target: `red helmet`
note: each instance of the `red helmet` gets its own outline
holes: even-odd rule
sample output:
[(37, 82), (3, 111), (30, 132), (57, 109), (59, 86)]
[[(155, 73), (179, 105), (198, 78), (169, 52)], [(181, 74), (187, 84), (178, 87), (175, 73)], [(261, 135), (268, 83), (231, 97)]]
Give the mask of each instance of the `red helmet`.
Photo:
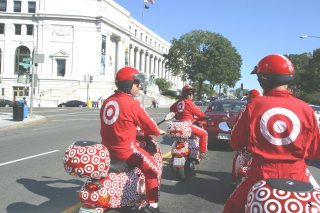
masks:
[(258, 97), (263, 96), (262, 92), (260, 90), (256, 89), (253, 89), (249, 91), (248, 94), (248, 98), (250, 99)]
[(129, 93), (131, 89), (134, 82), (135, 83), (143, 84), (145, 80), (145, 78), (143, 74), (140, 74), (138, 70), (132, 67), (127, 66), (122, 68), (116, 74), (115, 82), (118, 88), (118, 89), (127, 91)]
[(282, 83), (286, 83), (292, 81), (294, 77), (294, 66), (290, 60), (286, 57), (282, 55), (278, 54), (272, 54), (267, 56), (260, 60), (258, 64), (255, 68), (251, 73), (252, 74), (257, 74), (259, 78), (266, 81), (278, 83), (280, 82)]
[(185, 96), (189, 95), (194, 94), (194, 90), (191, 86), (187, 85), (185, 85), (182, 89), (182, 95)]

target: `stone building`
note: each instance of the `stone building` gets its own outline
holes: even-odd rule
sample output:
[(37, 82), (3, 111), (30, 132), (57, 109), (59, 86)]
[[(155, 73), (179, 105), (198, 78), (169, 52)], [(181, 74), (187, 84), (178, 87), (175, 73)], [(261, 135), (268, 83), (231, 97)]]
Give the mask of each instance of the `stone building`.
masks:
[(0, 0), (0, 97), (12, 98), (24, 96), (30, 99), (31, 93), (31, 88), (29, 80), (32, 73), (34, 73), (34, 91), (33, 95), (34, 105), (54, 106), (63, 101), (74, 99), (87, 101), (89, 96), (92, 100), (101, 100), (112, 94), (115, 88), (114, 79), (117, 70), (125, 65), (132, 66), (149, 76), (153, 74), (157, 78), (165, 78), (172, 83), (172, 90), (176, 90), (182, 87), (183, 83), (180, 78), (172, 76), (169, 71), (165, 69), (165, 62), (162, 54), (169, 52), (170, 44), (138, 21), (131, 17), (130, 12), (112, 0)]

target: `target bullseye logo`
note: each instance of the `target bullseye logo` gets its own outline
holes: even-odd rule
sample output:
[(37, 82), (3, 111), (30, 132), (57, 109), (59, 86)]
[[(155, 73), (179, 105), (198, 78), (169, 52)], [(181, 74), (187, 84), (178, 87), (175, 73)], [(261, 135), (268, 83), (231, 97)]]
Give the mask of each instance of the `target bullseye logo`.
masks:
[(115, 101), (111, 101), (106, 104), (104, 109), (103, 112), (103, 119), (105, 124), (110, 125), (111, 125), (118, 119), (119, 115), (119, 104)]
[(185, 106), (184, 101), (180, 101), (177, 105), (178, 112), (182, 112), (183, 111)]
[(260, 130), (265, 139), (271, 144), (279, 146), (284, 145), (288, 145), (294, 142), (298, 136), (300, 132), (301, 128), (301, 124), (299, 119), (297, 115), (290, 110), (283, 108), (272, 108), (265, 112), (262, 117), (260, 121)]

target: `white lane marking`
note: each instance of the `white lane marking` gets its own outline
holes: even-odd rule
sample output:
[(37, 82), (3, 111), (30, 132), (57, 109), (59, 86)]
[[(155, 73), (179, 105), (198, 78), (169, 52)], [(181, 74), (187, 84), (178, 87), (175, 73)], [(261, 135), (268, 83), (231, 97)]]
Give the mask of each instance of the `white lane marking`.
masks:
[(52, 151), (51, 151), (35, 155), (19, 159), (3, 163), (0, 164), (0, 166), (1, 166), (17, 162), (25, 160), (32, 158), (38, 157), (44, 155), (50, 154), (56, 152), (60, 151), (58, 150), (54, 150)]
[(61, 122), (76, 121), (100, 121), (100, 119), (78, 119), (74, 118), (76, 119), (53, 119), (49, 121), (54, 122)]

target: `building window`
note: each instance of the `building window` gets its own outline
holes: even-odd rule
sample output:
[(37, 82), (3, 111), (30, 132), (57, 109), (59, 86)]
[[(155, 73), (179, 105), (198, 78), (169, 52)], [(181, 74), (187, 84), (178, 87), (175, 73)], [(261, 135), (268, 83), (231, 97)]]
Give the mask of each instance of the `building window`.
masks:
[(7, 6), (7, 0), (0, 0), (0, 11), (2, 11), (6, 12)]
[(24, 46), (21, 46), (17, 48), (15, 54), (15, 61), (14, 74), (23, 75), (30, 72), (30, 67), (25, 67), (20, 65), (20, 63), (28, 63), (28, 61), (24, 61), (24, 58), (29, 58), (31, 57), (30, 54), (31, 53), (29, 49), (28, 48)]
[(21, 35), (21, 24), (15, 24), (15, 35)]
[(33, 35), (33, 33), (34, 25), (27, 25), (27, 35)]
[(29, 87), (18, 87), (14, 86), (13, 88), (14, 98), (15, 100), (16, 96), (21, 97), (25, 96), (29, 96)]
[(28, 4), (28, 13), (35, 13), (36, 11), (36, 2), (32, 1), (29, 1)]
[(14, 1), (14, 12), (21, 12), (21, 1)]
[(135, 37), (137, 37), (137, 30), (135, 30)]
[(56, 59), (57, 65), (57, 76), (61, 76), (63, 77), (65, 76), (66, 60), (64, 59)]
[(5, 24), (4, 23), (0, 23), (0, 34), (4, 34), (5, 28)]

